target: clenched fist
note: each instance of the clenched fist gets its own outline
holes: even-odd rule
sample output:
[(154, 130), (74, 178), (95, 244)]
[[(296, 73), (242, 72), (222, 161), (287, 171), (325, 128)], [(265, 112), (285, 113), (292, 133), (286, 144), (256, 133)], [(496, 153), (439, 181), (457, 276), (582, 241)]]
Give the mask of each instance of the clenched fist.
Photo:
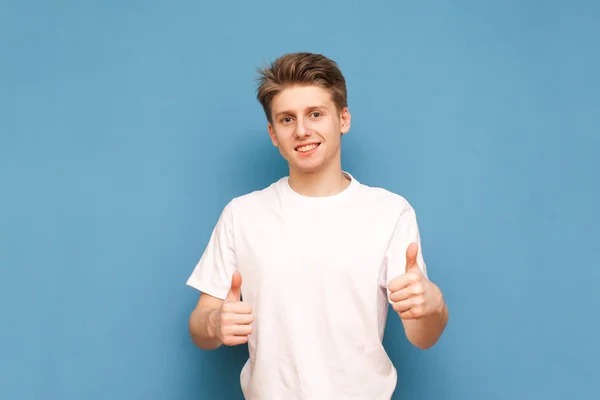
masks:
[(426, 317), (440, 311), (444, 304), (442, 294), (438, 287), (428, 280), (422, 273), (417, 263), (418, 245), (412, 242), (408, 247), (406, 253), (406, 270), (404, 274), (398, 276), (391, 280), (388, 286), (390, 293), (390, 299), (393, 303), (393, 309), (399, 313), (400, 318), (405, 319), (417, 319)]
[(240, 272), (235, 272), (232, 278), (231, 286), (219, 312), (218, 336), (220, 341), (225, 345), (230, 346), (245, 344), (248, 340), (248, 335), (252, 332), (252, 328), (251, 324), (253, 321), (252, 307), (247, 303), (241, 301), (241, 290), (242, 278)]

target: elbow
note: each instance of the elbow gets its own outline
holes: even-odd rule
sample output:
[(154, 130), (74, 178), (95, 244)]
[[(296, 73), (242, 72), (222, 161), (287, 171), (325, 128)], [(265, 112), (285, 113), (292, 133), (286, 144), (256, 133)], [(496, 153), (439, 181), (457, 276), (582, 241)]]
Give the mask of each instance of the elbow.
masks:
[(409, 342), (414, 346), (419, 349), (422, 350), (427, 350), (431, 348), (437, 343), (437, 339), (433, 340), (426, 340), (419, 338), (412, 338), (408, 337)]
[(215, 343), (211, 343), (204, 341), (196, 339), (194, 336), (191, 336), (191, 339), (195, 346), (201, 350), (206, 351), (214, 350), (218, 348), (219, 344)]

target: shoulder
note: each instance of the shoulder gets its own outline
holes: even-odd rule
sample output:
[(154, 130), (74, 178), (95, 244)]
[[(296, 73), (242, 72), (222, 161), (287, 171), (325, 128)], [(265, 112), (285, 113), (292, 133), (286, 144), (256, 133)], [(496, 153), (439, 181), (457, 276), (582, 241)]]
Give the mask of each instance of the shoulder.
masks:
[(281, 179), (261, 189), (255, 190), (233, 198), (229, 202), (225, 207), (224, 212), (232, 217), (253, 214), (276, 202), (280, 201), (281, 195), (281, 185), (285, 182)]
[(414, 212), (413, 206), (411, 204), (403, 195), (382, 187), (372, 186), (362, 183), (360, 183), (360, 187), (358, 191), (358, 199), (366, 205), (375, 206), (379, 208), (383, 211), (390, 212), (396, 214), (402, 214), (408, 212)]

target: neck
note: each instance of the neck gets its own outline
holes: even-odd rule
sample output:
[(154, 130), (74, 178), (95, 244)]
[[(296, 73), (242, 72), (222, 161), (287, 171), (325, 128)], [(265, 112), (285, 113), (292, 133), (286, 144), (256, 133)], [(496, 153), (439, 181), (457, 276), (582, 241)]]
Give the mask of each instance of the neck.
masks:
[(323, 197), (336, 195), (346, 189), (350, 183), (349, 179), (344, 176), (340, 164), (312, 172), (303, 172), (290, 169), (289, 185), (293, 190), (302, 195), (313, 197)]

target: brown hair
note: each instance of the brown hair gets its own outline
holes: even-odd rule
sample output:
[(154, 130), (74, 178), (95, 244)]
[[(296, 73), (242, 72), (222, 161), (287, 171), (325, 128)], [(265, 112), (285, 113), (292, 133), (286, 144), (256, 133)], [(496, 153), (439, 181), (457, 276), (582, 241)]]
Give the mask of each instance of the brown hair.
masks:
[(268, 121), (272, 123), (271, 105), (273, 98), (287, 86), (300, 85), (316, 85), (328, 90), (331, 94), (333, 100), (339, 111), (347, 105), (347, 91), (345, 79), (337, 64), (332, 60), (320, 54), (304, 52), (286, 54), (278, 58), (272, 63), (257, 70), (260, 75), (258, 79), (260, 83), (257, 89), (257, 98), (263, 108)]

